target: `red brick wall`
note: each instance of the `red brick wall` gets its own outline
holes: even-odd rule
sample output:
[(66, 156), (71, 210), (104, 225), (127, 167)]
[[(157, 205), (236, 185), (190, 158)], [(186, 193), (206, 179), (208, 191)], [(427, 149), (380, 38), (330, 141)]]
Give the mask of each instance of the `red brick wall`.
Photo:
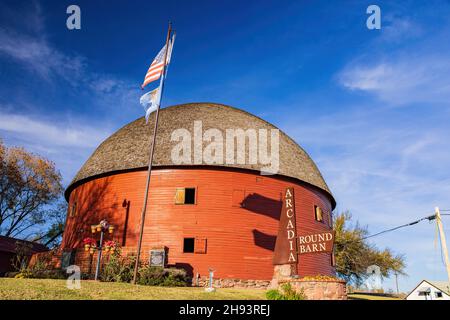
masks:
[[(309, 231), (327, 230), (329, 221), (326, 224), (314, 221), (314, 205), (320, 205), (326, 213), (331, 211), (331, 203), (325, 193), (307, 185), (269, 176), (261, 176), (255, 173), (222, 169), (187, 169), (158, 169), (153, 171), (144, 231), (143, 246), (144, 258), (148, 258), (148, 251), (154, 247), (165, 246), (169, 248), (168, 257), (169, 264), (183, 266), (194, 274), (207, 275), (209, 267), (215, 269), (215, 277), (222, 278), (263, 279), (271, 279), (273, 274), (272, 259), (281, 205), (281, 195), (287, 186), (294, 186), (298, 233)], [(117, 240), (131, 252), (136, 247), (145, 185), (146, 171), (134, 171), (91, 180), (75, 188), (70, 195), (69, 212), (73, 202), (77, 201), (77, 213), (73, 218), (68, 215), (62, 248), (82, 248), (82, 239), (90, 235), (90, 226), (105, 218), (117, 227), (114, 234), (106, 239)], [(298, 269), (300, 275), (330, 274), (334, 272), (329, 254), (300, 255)], [(174, 199), (176, 187), (197, 187), (197, 203), (193, 205), (175, 205)], [(199, 237), (207, 239), (207, 254), (183, 253), (183, 237)], [(237, 206), (240, 197), (244, 198), (244, 207)]]
[(33, 254), (30, 259), (28, 266), (34, 266), (38, 261), (46, 264), (48, 269), (56, 268), (60, 268), (61, 266), (61, 250), (49, 250), (51, 251), (42, 252)]

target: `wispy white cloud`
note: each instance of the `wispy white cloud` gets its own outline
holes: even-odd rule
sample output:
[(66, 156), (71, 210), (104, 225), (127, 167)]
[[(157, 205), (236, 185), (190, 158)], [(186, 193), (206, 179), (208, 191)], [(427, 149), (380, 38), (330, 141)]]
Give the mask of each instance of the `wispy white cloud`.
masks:
[(90, 148), (97, 146), (107, 135), (110, 131), (104, 129), (100, 129), (96, 126), (87, 126), (83, 124), (77, 124), (73, 123), (68, 125), (66, 121), (63, 122), (47, 121), (38, 120), (27, 116), (9, 113), (0, 112), (0, 131), (4, 131), (5, 133), (30, 142), (34, 144), (43, 144), (53, 148), (63, 146), (67, 147)]
[[(68, 53), (54, 46), (46, 32), (44, 12), (38, 2), (34, 1), (28, 6), (23, 21), (15, 24), (15, 17), (21, 14), (17, 8), (7, 10), (1, 13), (9, 22), (7, 26), (0, 27), (0, 59), (24, 68), (23, 77), (42, 79), (70, 91), (73, 95), (77, 93), (81, 96), (80, 100), (74, 101), (68, 97), (60, 107), (50, 110), (48, 106), (36, 105), (35, 99), (25, 95), (9, 97), (6, 105), (0, 105), (0, 136), (7, 144), (22, 146), (33, 152), (37, 152), (53, 160), (61, 170), (67, 184), (97, 146), (118, 127), (114, 123), (119, 117), (121, 125), (136, 111), (139, 115), (140, 108), (138, 102), (140, 92), (138, 84), (114, 75), (90, 70), (87, 59), (77, 53)], [(83, 118), (83, 112), (88, 112), (91, 116)], [(36, 110), (45, 110), (44, 115), (38, 114)], [(82, 105), (70, 106), (81, 101)], [(77, 115), (73, 116), (73, 110), (78, 110)], [(15, 110), (23, 110), (27, 112), (19, 113)], [(97, 111), (96, 117), (92, 116)]]
[[(392, 10), (383, 17), (383, 25), (377, 36), (366, 42), (358, 53), (337, 73), (336, 78), (339, 84), (350, 91), (364, 92), (375, 96), (385, 103), (392, 105), (404, 105), (416, 103), (429, 104), (439, 103), (448, 105), (450, 98), (450, 61), (447, 56), (450, 49), (449, 43), (445, 40), (450, 37), (450, 26), (447, 22), (443, 22), (436, 26), (431, 27), (420, 21), (417, 15), (412, 16), (404, 7), (399, 10)], [(446, 13), (450, 9), (449, 5), (439, 1), (430, 12), (422, 12), (422, 16), (435, 16), (436, 8), (440, 7)]]
[[(90, 91), (90, 96), (94, 101), (92, 107), (98, 106), (101, 108), (113, 105), (123, 110), (129, 106), (131, 97), (136, 102), (140, 92), (138, 84), (116, 76), (99, 72), (92, 72), (89, 68), (87, 59), (81, 55), (73, 52), (69, 54), (51, 44), (44, 25), (45, 18), (39, 3), (34, 2), (27, 12), (27, 24), (33, 25), (38, 32), (31, 32), (34, 30), (19, 31), (19, 29), (0, 27), (0, 58), (6, 58), (20, 65), (29, 71), (50, 82), (54, 81), (61, 87), (61, 81), (70, 86), (80, 88), (83, 92)], [(30, 74), (24, 73), (24, 78), (30, 77)]]
[[(90, 113), (96, 111), (113, 121), (115, 117), (121, 117), (125, 114), (133, 114), (140, 111), (139, 98), (141, 91), (138, 83), (134, 83), (128, 79), (116, 76), (112, 73), (94, 72), (90, 68), (88, 60), (82, 55), (72, 51), (68, 53), (54, 46), (50, 40), (45, 27), (45, 19), (44, 12), (38, 2), (34, 1), (26, 8), (26, 19), (18, 25), (14, 23), (14, 17), (22, 14), (16, 9), (11, 9), (7, 15), (9, 23), (0, 28), (0, 59), (24, 68), (23, 78), (35, 81), (37, 85), (41, 85), (42, 79), (55, 84), (61, 92), (68, 89), (67, 100), (62, 102), (63, 106), (59, 107), (57, 112), (50, 110), (54, 117), (59, 117), (65, 113), (70, 113), (74, 110)], [(26, 108), (30, 105), (34, 105), (36, 99), (32, 99), (31, 104), (27, 95), (22, 94), (18, 96), (11, 95), (7, 100), (9, 105), (20, 104)], [(40, 110), (49, 109), (44, 106), (38, 106)], [(76, 102), (70, 96), (80, 97)], [(4, 106), (0, 106), (0, 110), (5, 110)]]
[(90, 73), (92, 74), (86, 75), (87, 81), (85, 88), (91, 91), (92, 93), (91, 97), (94, 105), (101, 109), (114, 110), (122, 115), (127, 112), (141, 110), (139, 103), (138, 105), (139, 98), (142, 93), (137, 82), (133, 82), (126, 79), (121, 79), (111, 75)]
[(424, 34), (424, 31), (422, 26), (410, 17), (401, 16), (392, 14), (388, 14), (383, 16), (383, 27), (382, 25), (380, 36), (377, 40), (380, 43), (393, 43), (395, 44), (418, 38)]
[(83, 60), (80, 56), (69, 56), (54, 48), (46, 41), (42, 35), (38, 36), (30, 36), (5, 29), (0, 27), (0, 53), (20, 63), (43, 78), (50, 81), (56, 76), (71, 81), (79, 78), (85, 66)]
[(0, 111), (0, 138), (8, 145), (14, 145), (23, 147), (30, 151), (35, 152), (50, 159), (56, 163), (56, 167), (61, 171), (64, 184), (69, 183), (77, 171), (99, 144), (115, 130), (104, 124), (100, 127), (95, 122), (89, 123), (82, 119), (57, 119), (54, 117), (47, 119), (40, 119), (35, 116), (24, 115)]
[(356, 90), (363, 91), (374, 94), (383, 101), (396, 105), (404, 105), (410, 103), (448, 103), (450, 100), (450, 61), (447, 55), (430, 53), (415, 55), (410, 52), (391, 57), (385, 57), (380, 59), (377, 57), (373, 58), (375, 61), (368, 59), (364, 61), (360, 58), (345, 67), (338, 76), (339, 82), (345, 87), (351, 90)]
[(20, 64), (40, 77), (48, 81), (65, 79), (70, 83), (72, 83), (81, 76), (85, 67), (84, 59), (78, 55), (64, 53), (53, 46), (49, 43), (45, 27), (45, 18), (43, 9), (38, 1), (32, 1), (23, 7), (12, 9), (5, 5), (2, 9), (6, 12), (4, 19), (9, 23), (4, 23), (0, 30), (0, 55)]

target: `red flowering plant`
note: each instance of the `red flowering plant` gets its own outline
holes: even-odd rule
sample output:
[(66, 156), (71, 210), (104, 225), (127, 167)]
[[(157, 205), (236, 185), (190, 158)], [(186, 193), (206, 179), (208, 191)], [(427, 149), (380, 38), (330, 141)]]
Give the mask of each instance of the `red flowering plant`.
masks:
[(108, 240), (110, 241), (106, 241), (104, 244), (105, 251), (108, 252), (114, 253), (118, 248), (118, 244), (117, 242), (113, 240)]
[(92, 238), (88, 237), (87, 237), (83, 239), (84, 246), (86, 251), (89, 251), (87, 250), (92, 249), (96, 247), (96, 240)]

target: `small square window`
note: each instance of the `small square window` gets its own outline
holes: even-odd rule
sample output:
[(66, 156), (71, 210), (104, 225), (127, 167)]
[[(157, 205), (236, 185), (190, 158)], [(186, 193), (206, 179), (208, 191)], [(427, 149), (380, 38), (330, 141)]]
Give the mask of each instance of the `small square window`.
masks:
[(184, 238), (183, 249), (183, 253), (194, 253), (194, 250), (195, 238)]
[(196, 188), (178, 188), (176, 189), (175, 200), (175, 204), (195, 204), (196, 202)]
[(323, 212), (321, 208), (317, 206), (314, 207), (315, 211), (315, 220), (319, 222), (323, 222)]
[(185, 204), (195, 204), (195, 195), (196, 189), (194, 188), (186, 188), (185, 191)]
[(442, 298), (443, 297), (442, 292), (435, 292), (435, 297), (438, 298)]

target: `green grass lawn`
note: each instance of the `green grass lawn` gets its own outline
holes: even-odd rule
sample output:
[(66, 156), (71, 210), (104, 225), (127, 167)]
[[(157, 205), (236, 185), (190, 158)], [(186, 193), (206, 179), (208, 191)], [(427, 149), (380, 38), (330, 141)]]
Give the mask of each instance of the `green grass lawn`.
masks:
[(384, 296), (371, 295), (359, 293), (357, 294), (349, 294), (348, 297), (349, 300), (402, 300), (402, 299), (394, 297)]
[(218, 289), (216, 292), (210, 293), (205, 292), (203, 288), (185, 287), (157, 287), (134, 285), (126, 283), (109, 283), (90, 281), (81, 281), (81, 289), (67, 289), (65, 280), (35, 279), (22, 279), (0, 278), (0, 300), (14, 299), (48, 300), (68, 299), (72, 300), (85, 299), (113, 299), (136, 300), (147, 300), (151, 299), (160, 300), (182, 300), (186, 299), (205, 300), (221, 300), (225, 299), (248, 300), (258, 300), (265, 299), (265, 290), (253, 289)]

